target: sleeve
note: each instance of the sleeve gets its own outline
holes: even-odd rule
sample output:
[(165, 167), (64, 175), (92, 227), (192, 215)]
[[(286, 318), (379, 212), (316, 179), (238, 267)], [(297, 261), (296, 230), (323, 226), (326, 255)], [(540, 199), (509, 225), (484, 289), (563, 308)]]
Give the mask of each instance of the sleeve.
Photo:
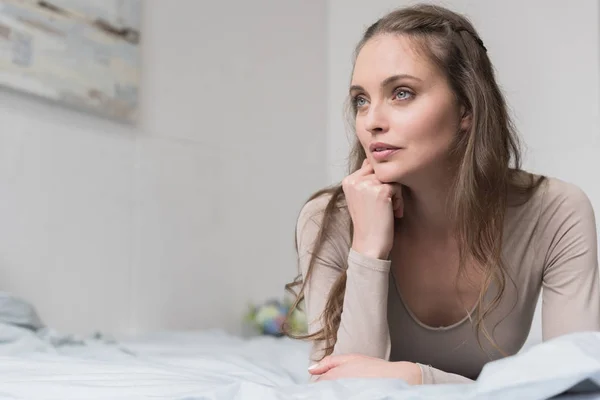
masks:
[(435, 368), (428, 365), (417, 363), (421, 370), (422, 378), (422, 384), (426, 384), (430, 385), (435, 384), (453, 384), (470, 383), (474, 383), (474, 381), (470, 379), (460, 375), (446, 372)]
[[(588, 198), (582, 190), (573, 185), (554, 181), (547, 190), (540, 217), (541, 240), (538, 244), (545, 255), (543, 270), (542, 317), (543, 341), (568, 333), (580, 331), (600, 331), (600, 288), (597, 246), (597, 233), (593, 208)], [(424, 384), (469, 383), (474, 382), (466, 377), (445, 372), (429, 366), (420, 364)]]
[(597, 236), (594, 212), (590, 201), (582, 190), (573, 185), (567, 185), (558, 196), (550, 196), (547, 206), (543, 208), (547, 221), (544, 233), (547, 252), (544, 262), (543, 275), (542, 312), (542, 329), (543, 341), (568, 333), (584, 331), (600, 331), (600, 289), (598, 269)]
[[(312, 200), (304, 206), (298, 219), (297, 230), (299, 265), (302, 276), (306, 283), (304, 293), (305, 309), (308, 322), (308, 333), (314, 333), (322, 328), (321, 315), (324, 309), (332, 287), (341, 274), (346, 273), (346, 285), (341, 318), (333, 354), (358, 353), (388, 360), (391, 346), (387, 321), (387, 303), (390, 265), (391, 261), (371, 258), (351, 250), (350, 225), (351, 221), (348, 215), (347, 220), (338, 219), (333, 222), (331, 231), (325, 237), (325, 242), (318, 255), (310, 277), (306, 281), (306, 276), (315, 241), (323, 218), (323, 211), (329, 198), (323, 197)], [(323, 356), (323, 343), (315, 341), (311, 354), (311, 362), (319, 361)]]

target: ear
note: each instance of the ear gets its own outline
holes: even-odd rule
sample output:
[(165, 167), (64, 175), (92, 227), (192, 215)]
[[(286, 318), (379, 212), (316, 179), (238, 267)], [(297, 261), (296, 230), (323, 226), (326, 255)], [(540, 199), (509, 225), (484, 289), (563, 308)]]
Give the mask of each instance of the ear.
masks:
[(469, 110), (463, 105), (460, 109), (461, 113), (460, 128), (460, 132), (466, 132), (471, 128), (472, 124), (472, 112)]

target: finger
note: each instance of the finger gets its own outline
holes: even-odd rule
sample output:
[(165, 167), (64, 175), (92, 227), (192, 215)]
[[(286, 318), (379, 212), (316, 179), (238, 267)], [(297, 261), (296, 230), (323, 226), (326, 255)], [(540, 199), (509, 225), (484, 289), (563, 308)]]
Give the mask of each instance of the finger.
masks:
[(335, 367), (324, 373), (318, 376), (314, 375), (313, 376), (315, 382), (324, 381), (329, 381), (338, 379), (340, 376), (339, 372), (339, 368)]
[(344, 188), (352, 186), (360, 181), (360, 179), (367, 176), (374, 175), (374, 170), (366, 158), (362, 164), (361, 168), (360, 168), (344, 178), (342, 182), (342, 185)]
[[(328, 361), (327, 357), (320, 362), (311, 366), (308, 368), (308, 372), (312, 375), (319, 375), (321, 376), (335, 366)], [(319, 381), (320, 377), (316, 379)]]
[(327, 356), (317, 363), (313, 365), (308, 368), (309, 373), (313, 375), (321, 375), (338, 365), (339, 360), (337, 356)]
[(378, 180), (378, 179), (374, 173), (371, 173), (371, 174), (359, 176), (351, 176), (350, 180), (351, 179), (354, 186), (359, 187), (368, 188), (366, 187), (381, 186), (382, 182)]
[(373, 173), (362, 177), (360, 177), (360, 180), (365, 181), (372, 181), (377, 184), (381, 185), (382, 183), (382, 182), (378, 180), (377, 176)]
[(403, 207), (402, 186), (401, 184), (393, 183), (387, 183), (382, 185), (385, 187), (384, 194), (387, 197), (388, 201), (392, 202), (392, 208), (395, 217), (400, 218), (403, 216)]
[(328, 356), (324, 358), (318, 363), (313, 365), (308, 368), (309, 373), (313, 375), (319, 375), (323, 374), (331, 369), (336, 367), (344, 363), (353, 358), (353, 355), (338, 355), (336, 356)]
[(366, 176), (365, 176), (358, 178), (356, 178), (355, 183), (356, 187), (366, 188), (371, 187), (376, 187), (381, 186), (381, 183), (374, 174)]
[(401, 218), (403, 217), (404, 209), (404, 205), (402, 193), (402, 186), (398, 184), (394, 189), (393, 195), (392, 199), (393, 203), (394, 216), (397, 218)]
[(374, 169), (366, 157), (362, 164), (361, 168), (356, 171), (355, 171), (353, 175), (358, 176), (364, 176), (368, 175), (373, 174), (374, 170)]
[(347, 188), (356, 187), (366, 188), (373, 185), (380, 184), (380, 183), (376, 178), (374, 174), (370, 175), (360, 176), (356, 176), (356, 171), (354, 174), (346, 176), (342, 181), (342, 187), (346, 193)]
[(321, 375), (320, 375), (315, 378), (315, 382), (325, 381), (330, 380), (332, 380), (332, 378), (329, 373), (325, 373)]
[(403, 217), (404, 209), (402, 200), (394, 200), (394, 204), (393, 208), (394, 212), (394, 217), (397, 218), (401, 218)]

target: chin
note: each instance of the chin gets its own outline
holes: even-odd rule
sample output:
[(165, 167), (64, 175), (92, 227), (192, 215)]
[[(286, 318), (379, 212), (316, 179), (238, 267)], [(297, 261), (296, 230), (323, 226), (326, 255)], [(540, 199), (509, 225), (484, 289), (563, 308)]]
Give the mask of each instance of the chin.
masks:
[(377, 179), (383, 183), (403, 183), (406, 179), (409, 173), (405, 168), (401, 167), (394, 163), (388, 162), (374, 165), (374, 172)]

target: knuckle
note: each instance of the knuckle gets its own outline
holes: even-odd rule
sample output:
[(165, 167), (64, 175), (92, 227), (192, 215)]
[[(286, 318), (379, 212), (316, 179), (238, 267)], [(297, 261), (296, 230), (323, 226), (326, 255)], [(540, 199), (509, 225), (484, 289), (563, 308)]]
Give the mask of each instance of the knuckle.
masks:
[(353, 186), (354, 183), (352, 179), (348, 177), (347, 177), (343, 179), (342, 183), (342, 187), (345, 191), (346, 190)]
[(389, 187), (384, 185), (380, 185), (379, 188), (378, 195), (379, 199), (383, 199), (382, 200), (389, 198), (391, 194), (391, 191)]

